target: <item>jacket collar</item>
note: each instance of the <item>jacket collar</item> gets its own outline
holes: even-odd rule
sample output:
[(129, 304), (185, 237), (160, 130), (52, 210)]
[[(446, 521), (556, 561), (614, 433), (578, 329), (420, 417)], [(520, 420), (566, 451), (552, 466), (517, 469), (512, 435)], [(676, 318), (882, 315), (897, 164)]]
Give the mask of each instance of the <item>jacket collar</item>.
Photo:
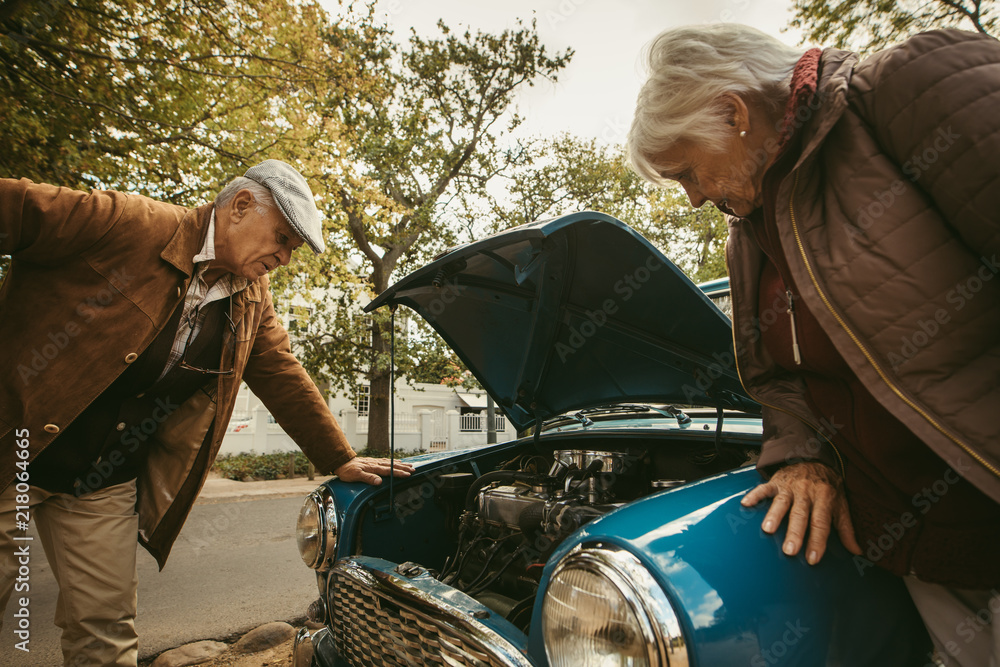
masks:
[(803, 112), (803, 143), (801, 152), (793, 168), (798, 169), (816, 150), (842, 115), (847, 106), (847, 91), (854, 69), (858, 62), (858, 54), (840, 49), (829, 48), (824, 50), (821, 56), (819, 81), (814, 99), (804, 108), (811, 111), (808, 115)]
[(194, 257), (202, 248), (214, 208), (214, 204), (210, 203), (197, 208), (188, 210), (170, 241), (165, 245), (160, 257), (190, 277), (193, 273), (194, 267)]

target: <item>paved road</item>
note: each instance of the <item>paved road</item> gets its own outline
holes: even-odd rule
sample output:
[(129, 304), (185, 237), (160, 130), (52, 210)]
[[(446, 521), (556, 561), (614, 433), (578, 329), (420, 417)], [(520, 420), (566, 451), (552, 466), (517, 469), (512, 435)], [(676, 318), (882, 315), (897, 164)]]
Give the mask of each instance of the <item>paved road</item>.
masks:
[[(295, 521), (303, 498), (297, 497), (195, 505), (163, 572), (159, 572), (155, 561), (139, 547), (139, 606), (136, 626), (140, 637), (140, 658), (195, 640), (223, 637), (274, 620), (286, 620), (303, 616), (309, 603), (317, 597), (315, 575), (300, 562), (294, 536)], [(31, 654), (13, 650), (12, 615), (15, 605), (9, 603), (0, 637), (0, 665), (49, 667), (60, 664), (59, 631), (52, 623), (58, 589), (36, 538), (37, 551), (31, 560)]]

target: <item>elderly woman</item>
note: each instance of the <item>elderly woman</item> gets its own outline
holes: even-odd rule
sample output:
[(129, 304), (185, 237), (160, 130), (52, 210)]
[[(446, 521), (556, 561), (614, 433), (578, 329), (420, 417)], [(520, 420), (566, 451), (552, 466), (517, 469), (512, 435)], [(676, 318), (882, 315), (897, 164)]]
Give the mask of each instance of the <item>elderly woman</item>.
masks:
[(750, 27), (724, 24), (666, 31), (649, 48), (649, 80), (643, 85), (628, 142), (633, 169), (653, 183), (679, 182), (696, 208), (709, 201), (728, 216), (727, 259), (731, 281), (736, 362), (745, 389), (763, 405), (764, 442), (758, 468), (766, 480), (742, 499), (747, 507), (772, 498), (761, 527), (773, 534), (787, 515), (783, 553), (818, 563), (834, 528), (860, 570), (878, 566), (903, 577), (940, 653), (963, 665), (999, 664), (1000, 642), (992, 616), (1000, 607), (1000, 285), (1000, 46), (993, 38), (950, 30), (925, 33), (861, 61), (856, 54), (836, 49), (797, 51)]

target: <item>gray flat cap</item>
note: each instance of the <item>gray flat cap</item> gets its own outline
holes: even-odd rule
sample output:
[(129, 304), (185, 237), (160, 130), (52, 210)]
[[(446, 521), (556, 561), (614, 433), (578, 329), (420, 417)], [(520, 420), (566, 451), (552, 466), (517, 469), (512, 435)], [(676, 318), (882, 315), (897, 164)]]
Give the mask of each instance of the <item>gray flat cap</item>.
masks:
[(310, 189), (305, 179), (295, 168), (284, 162), (273, 159), (269, 159), (247, 170), (243, 177), (253, 180), (269, 189), (273, 198), (291, 227), (316, 254), (323, 253), (325, 249), (320, 218)]

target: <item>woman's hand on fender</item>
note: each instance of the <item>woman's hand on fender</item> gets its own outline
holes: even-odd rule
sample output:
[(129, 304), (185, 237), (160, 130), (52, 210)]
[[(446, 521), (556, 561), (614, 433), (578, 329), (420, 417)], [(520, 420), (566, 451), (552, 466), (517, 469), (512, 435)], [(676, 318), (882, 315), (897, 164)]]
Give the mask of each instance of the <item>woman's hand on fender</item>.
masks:
[(862, 552), (856, 540), (840, 475), (827, 465), (817, 462), (800, 462), (779, 469), (768, 482), (759, 485), (747, 493), (740, 503), (746, 507), (752, 507), (767, 498), (774, 498), (761, 526), (765, 533), (774, 534), (787, 513), (788, 527), (782, 551), (788, 556), (796, 555), (801, 549), (807, 530), (809, 534), (806, 556), (808, 564), (817, 564), (825, 553), (831, 526), (835, 526), (842, 543), (849, 552), (860, 556)]

